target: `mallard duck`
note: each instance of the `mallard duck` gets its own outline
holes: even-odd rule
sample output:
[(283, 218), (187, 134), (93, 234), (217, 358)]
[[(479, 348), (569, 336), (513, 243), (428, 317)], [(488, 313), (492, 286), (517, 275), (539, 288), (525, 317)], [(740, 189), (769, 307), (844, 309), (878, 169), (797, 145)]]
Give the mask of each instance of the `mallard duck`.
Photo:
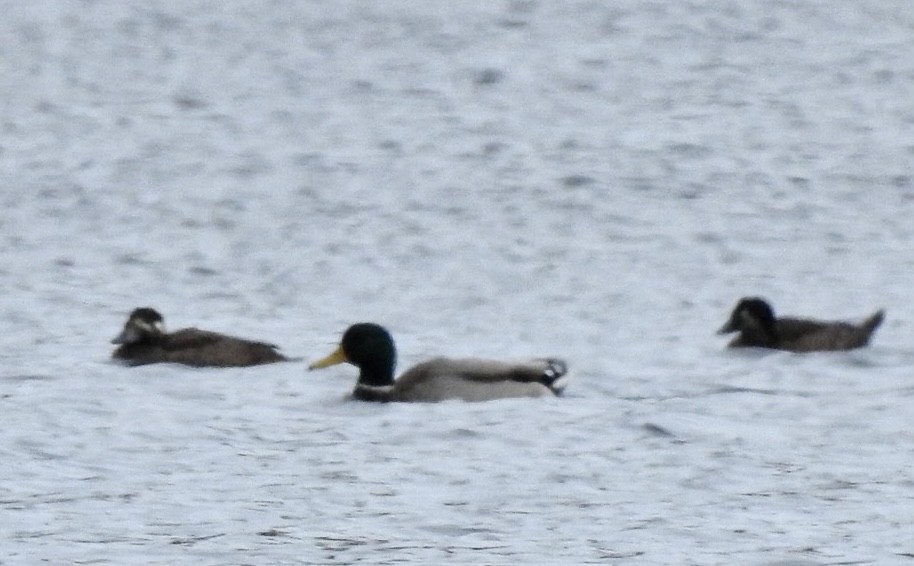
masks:
[(468, 401), (481, 401), (514, 397), (534, 397), (559, 395), (565, 386), (567, 367), (563, 361), (554, 358), (538, 359), (517, 363), (476, 359), (435, 358), (412, 367), (395, 380), (396, 350), (392, 336), (384, 327), (373, 323), (358, 323), (346, 329), (338, 348), (328, 356), (310, 365), (309, 370), (319, 369), (346, 362), (359, 368), (360, 373), (353, 395), (356, 399), (368, 401), (434, 402), (453, 399)]
[(264, 342), (252, 341), (194, 328), (183, 329), (170, 333), (166, 332), (162, 315), (152, 308), (136, 308), (130, 315), (121, 332), (111, 343), (120, 345), (113, 353), (112, 357), (124, 361), (133, 366), (155, 363), (178, 363), (193, 366), (215, 366), (220, 367), (256, 365), (289, 360), (277, 351), (277, 346)]
[(748, 297), (740, 300), (734, 309), (729, 319), (717, 333), (722, 334), (740, 332), (729, 344), (729, 347), (759, 347), (801, 352), (847, 350), (866, 346), (875, 330), (880, 326), (884, 317), (884, 310), (879, 310), (858, 325), (840, 321), (827, 321), (793, 318), (776, 318), (770, 305), (763, 299), (756, 297)]

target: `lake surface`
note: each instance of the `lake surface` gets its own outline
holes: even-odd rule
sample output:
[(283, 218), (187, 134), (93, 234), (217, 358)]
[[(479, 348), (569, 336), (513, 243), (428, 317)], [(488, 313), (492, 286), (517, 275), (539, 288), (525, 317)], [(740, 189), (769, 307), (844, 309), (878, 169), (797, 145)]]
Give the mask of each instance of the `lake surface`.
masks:
[[(751, 564), (785, 566), (914, 563), (914, 393), (911, 283), (914, 270), (914, 13), (908, 0), (856, 3), (816, 1), (598, 2), (516, 0), (503, 2), (60, 1), (4, 2), (0, 30), (0, 250), (0, 564)], [(376, 405), (349, 401), (357, 370), (347, 365), (308, 374), (307, 362), (329, 353), (348, 324), (368, 320), (385, 324), (397, 338), (401, 369), (432, 356), (563, 356), (575, 374), (564, 398), (467, 403)], [(125, 368), (110, 361), (111, 341), (136, 306), (155, 306), (172, 329), (193, 326), (272, 341), (300, 361), (254, 368), (192, 369), (170, 365)], [(884, 306), (888, 315), (869, 348), (845, 353), (733, 352), (716, 332), (743, 295), (765, 295), (782, 314), (858, 320)]]

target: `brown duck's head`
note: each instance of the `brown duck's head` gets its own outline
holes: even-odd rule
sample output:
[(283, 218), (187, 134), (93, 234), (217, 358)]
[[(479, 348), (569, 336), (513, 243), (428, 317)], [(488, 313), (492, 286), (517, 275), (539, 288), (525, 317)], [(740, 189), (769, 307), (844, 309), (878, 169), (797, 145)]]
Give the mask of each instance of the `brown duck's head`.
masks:
[(121, 333), (112, 340), (112, 344), (123, 344), (127, 345), (150, 341), (154, 341), (165, 335), (164, 321), (162, 315), (152, 308), (146, 307), (135, 309), (130, 315)]
[(759, 330), (768, 334), (775, 332), (775, 316), (773, 310), (767, 301), (758, 297), (745, 297), (740, 300), (733, 310), (729, 319), (719, 330), (717, 334), (726, 334), (734, 332)]

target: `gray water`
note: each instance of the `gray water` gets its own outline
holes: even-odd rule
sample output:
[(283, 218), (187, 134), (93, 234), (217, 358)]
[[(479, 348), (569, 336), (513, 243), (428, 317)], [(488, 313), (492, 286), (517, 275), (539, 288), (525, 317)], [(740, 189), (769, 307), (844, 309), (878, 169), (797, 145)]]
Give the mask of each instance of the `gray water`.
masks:
[[(418, 2), (126, 2), (48, 1), (0, 3), (0, 250), (0, 535), (2, 564), (394, 564), (909, 564), (914, 556), (913, 308), (910, 301), (914, 204), (914, 13), (909, 2)], [(357, 372), (348, 365), (308, 374), (305, 363), (331, 351), (347, 325), (364, 319), (384, 323), (396, 336), (402, 368), (435, 355), (499, 357), (562, 356), (575, 374), (562, 399), (379, 406), (347, 400)], [(126, 368), (110, 362), (111, 340), (134, 306), (159, 308), (170, 328), (194, 326), (275, 342), (300, 362), (245, 369)], [(740, 296), (766, 295), (780, 313), (857, 320), (883, 306), (889, 314), (869, 349), (805, 355), (728, 351), (716, 331)]]

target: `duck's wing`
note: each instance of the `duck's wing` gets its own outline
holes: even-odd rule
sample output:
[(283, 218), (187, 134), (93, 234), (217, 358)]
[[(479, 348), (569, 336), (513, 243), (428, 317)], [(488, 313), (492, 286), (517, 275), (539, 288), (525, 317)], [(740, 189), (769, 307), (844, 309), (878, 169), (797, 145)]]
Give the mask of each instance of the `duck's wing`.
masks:
[(871, 336), (880, 325), (884, 317), (884, 311), (880, 310), (869, 317), (861, 324), (855, 324), (837, 321), (831, 322), (795, 320), (780, 337), (785, 349), (800, 352), (847, 350), (862, 347), (867, 345)]
[(792, 342), (808, 336), (816, 334), (828, 328), (832, 323), (812, 319), (794, 318), (785, 317), (777, 319), (775, 324), (780, 342)]
[(215, 332), (202, 330), (195, 328), (185, 328), (168, 334), (163, 341), (163, 347), (168, 350), (181, 350), (205, 347), (216, 343), (229, 337)]
[(507, 362), (490, 360), (437, 358), (415, 366), (403, 374), (396, 382), (391, 393), (394, 400), (409, 401), (438, 401), (450, 399), (461, 399), (467, 401), (481, 401), (501, 398), (550, 396), (560, 394), (567, 381), (567, 366), (563, 361), (553, 358), (532, 360), (520, 362)]
[[(198, 359), (200, 351), (208, 348), (217, 342), (220, 335), (195, 329), (189, 328), (172, 333), (155, 336), (150, 340), (143, 340), (139, 341), (127, 340), (116, 349), (111, 356), (115, 359), (121, 360), (132, 366), (160, 363), (181, 363), (189, 365), (211, 365), (204, 363), (199, 363), (199, 359), (193, 360), (189, 358), (189, 354), (196, 353)], [(114, 340), (119, 341), (121, 336)]]
[(287, 358), (279, 353), (276, 345), (268, 343), (243, 339), (214, 332), (190, 328), (174, 332), (168, 335), (163, 347), (168, 362), (180, 363), (195, 366), (246, 366), (283, 361)]

